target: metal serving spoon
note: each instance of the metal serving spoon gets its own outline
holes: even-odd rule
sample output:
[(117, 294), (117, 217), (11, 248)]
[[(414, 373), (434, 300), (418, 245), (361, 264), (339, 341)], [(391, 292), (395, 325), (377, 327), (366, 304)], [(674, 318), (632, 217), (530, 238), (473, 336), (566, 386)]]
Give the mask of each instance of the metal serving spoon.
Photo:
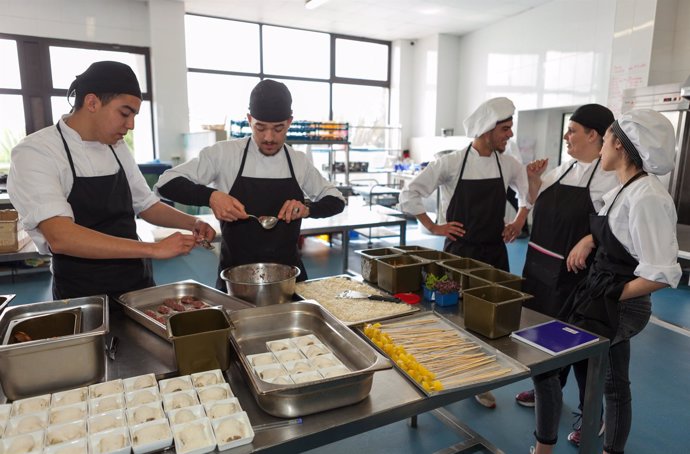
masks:
[(278, 221), (278, 218), (274, 216), (262, 216), (258, 217), (250, 214), (247, 215), (252, 218), (253, 218), (259, 222), (262, 227), (267, 230), (274, 228)]

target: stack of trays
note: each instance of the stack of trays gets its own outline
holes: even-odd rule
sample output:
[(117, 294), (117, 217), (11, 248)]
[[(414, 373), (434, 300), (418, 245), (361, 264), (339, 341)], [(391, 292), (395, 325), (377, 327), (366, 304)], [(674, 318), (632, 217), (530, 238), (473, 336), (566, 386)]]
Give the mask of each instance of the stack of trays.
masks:
[(101, 383), (85, 387), (16, 401), (12, 404), (0, 406), (0, 452), (43, 452), (50, 454), (64, 451), (97, 454), (113, 453), (126, 454), (131, 450), (136, 454), (158, 451), (174, 444), (177, 453), (203, 453), (212, 451), (217, 447), (222, 450), (252, 442), (254, 434), (251, 425), (220, 370), (215, 370), (159, 381), (151, 374)]

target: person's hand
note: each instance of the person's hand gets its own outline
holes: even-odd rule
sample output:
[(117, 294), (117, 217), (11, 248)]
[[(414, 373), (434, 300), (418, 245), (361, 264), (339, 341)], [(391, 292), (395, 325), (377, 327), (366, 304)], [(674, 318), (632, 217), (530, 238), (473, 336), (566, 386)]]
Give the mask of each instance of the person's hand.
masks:
[(588, 235), (580, 240), (572, 249), (568, 255), (566, 261), (567, 271), (577, 273), (586, 268), (586, 261), (591, 252), (596, 247), (592, 236)]
[(548, 167), (548, 158), (544, 159), (541, 159), (533, 161), (526, 165), (526, 169), (528, 178), (537, 178), (541, 176)]
[(153, 244), (153, 251), (152, 258), (159, 259), (166, 259), (176, 257), (183, 254), (188, 254), (195, 245), (196, 241), (195, 236), (193, 235), (176, 232), (165, 238), (159, 242)]
[(289, 224), (292, 220), (296, 220), (302, 218), (307, 217), (309, 213), (309, 209), (301, 202), (297, 200), (292, 199), (284, 202), (284, 203), (279, 212), (277, 217)]
[(217, 219), (229, 222), (233, 222), (239, 219), (247, 219), (248, 217), (244, 206), (240, 201), (226, 193), (220, 191), (216, 191), (211, 194), (209, 201), (209, 205)]
[(522, 225), (518, 225), (518, 222), (514, 222), (512, 223), (506, 224), (502, 233), (502, 238), (505, 243), (510, 243), (514, 241), (522, 230)]
[(445, 224), (433, 224), (429, 230), (432, 234), (446, 237), (447, 238), (452, 241), (454, 241), (461, 237), (465, 235), (464, 225), (461, 223), (456, 221), (452, 221)]
[(216, 237), (216, 232), (214, 228), (207, 223), (198, 218), (195, 223), (192, 231), (195, 238), (196, 244), (203, 244), (205, 240), (205, 242), (210, 243)]

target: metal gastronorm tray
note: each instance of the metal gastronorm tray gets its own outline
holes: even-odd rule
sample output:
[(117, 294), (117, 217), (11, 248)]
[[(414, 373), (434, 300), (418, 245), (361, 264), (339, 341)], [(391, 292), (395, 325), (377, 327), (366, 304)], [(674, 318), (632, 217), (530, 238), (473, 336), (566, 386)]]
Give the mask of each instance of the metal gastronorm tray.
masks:
[[(351, 276), (346, 274), (332, 276), (308, 280), (301, 283), (301, 285), (307, 285), (318, 284), (319, 282), (327, 280), (331, 278), (345, 278), (352, 281), (354, 283), (365, 286), (371, 290), (359, 290), (369, 294), (378, 294), (390, 296), (388, 292), (368, 284), (359, 279), (356, 279)], [(362, 318), (362, 319), (355, 321), (347, 321), (341, 320), (341, 322), (350, 327), (356, 326), (377, 321), (386, 320), (403, 316), (407, 316), (420, 310), (419, 307), (408, 305), (404, 303), (398, 303), (408, 307), (409, 310), (401, 313), (377, 317)], [(296, 300), (312, 299), (314, 298), (306, 298), (296, 292)], [(346, 302), (354, 300), (344, 299), (338, 299), (338, 301)], [(351, 290), (355, 289), (354, 285)], [(322, 304), (317, 299), (316, 301)]]
[[(458, 331), (462, 337), (479, 345), (480, 351), (488, 355), (494, 355), (499, 366), (511, 368), (511, 372), (496, 378), (488, 380), (469, 381), (465, 384), (446, 388), (440, 391), (427, 391), (417, 382), (403, 369), (396, 364), (395, 361), (391, 361), (398, 370), (423, 392), (428, 396), (451, 391), (455, 391), (475, 386), (479, 383), (485, 384), (504, 380), (510, 377), (520, 378), (529, 376), (529, 370), (527, 367), (474, 336), (465, 330), (457, 326), (435, 313), (431, 312), (423, 312), (425, 313), (412, 315), (404, 318), (407, 321), (428, 319), (436, 322), (441, 327)], [(379, 352), (387, 357), (389, 356), (377, 346), (364, 333), (364, 327), (358, 328), (363, 337), (367, 339)], [(386, 322), (380, 323), (385, 332)], [(399, 319), (395, 322), (403, 320)]]
[[(254, 308), (244, 311), (237, 311), (230, 314), (231, 325), (230, 340), (239, 358), (240, 368), (259, 406), (268, 413), (283, 418), (302, 416), (356, 403), (367, 397), (373, 384), (373, 372), (391, 367), (389, 360), (379, 354), (364, 340), (314, 301), (302, 301)], [(269, 383), (258, 378), (247, 358), (248, 355), (267, 352), (266, 341), (302, 336), (314, 333), (351, 372), (339, 377), (321, 379), (310, 383), (285, 385)]]
[(189, 295), (199, 299), (213, 306), (222, 306), (227, 312), (254, 307), (252, 304), (231, 296), (213, 288), (192, 280), (187, 280), (129, 292), (119, 296), (117, 300), (123, 307), (126, 315), (164, 339), (168, 340), (166, 325), (155, 320), (143, 312), (148, 309), (155, 310), (165, 300), (170, 298), (174, 299)]

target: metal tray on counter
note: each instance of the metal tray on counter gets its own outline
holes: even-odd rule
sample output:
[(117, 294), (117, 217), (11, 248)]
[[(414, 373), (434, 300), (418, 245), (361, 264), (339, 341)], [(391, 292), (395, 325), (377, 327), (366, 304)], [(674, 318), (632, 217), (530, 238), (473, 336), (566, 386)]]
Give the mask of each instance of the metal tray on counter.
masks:
[(167, 299), (178, 299), (184, 296), (192, 296), (212, 306), (222, 306), (227, 312), (254, 307), (253, 305), (208, 286), (193, 280), (187, 280), (129, 292), (119, 296), (117, 300), (124, 308), (125, 314), (162, 338), (168, 340), (166, 325), (145, 314), (145, 310), (155, 310)]
[[(507, 370), (505, 374), (492, 378), (483, 379), (479, 378), (471, 379), (471, 372), (466, 372), (466, 381), (462, 385), (448, 386), (439, 391), (431, 391), (425, 388), (410, 375), (408, 371), (398, 365), (396, 361), (379, 346), (374, 343), (364, 332), (364, 327), (357, 328), (359, 332), (381, 353), (390, 359), (394, 366), (417, 387), (428, 396), (467, 388), (475, 386), (479, 383), (486, 384), (505, 380), (507, 378), (525, 378), (529, 376), (529, 369), (521, 363), (508, 356), (437, 314), (433, 312), (426, 312), (419, 314), (415, 314), (402, 318), (381, 323), (381, 328), (385, 331), (387, 325), (398, 323), (428, 321), (427, 328), (438, 328), (457, 332), (464, 339), (477, 345), (478, 351), (488, 356), (494, 356), (496, 366)], [(443, 353), (442, 347), (435, 349), (435, 353)]]
[[(378, 288), (356, 279), (349, 275), (344, 274), (335, 276), (313, 279), (298, 283), (296, 290), (295, 289), (297, 299), (301, 299), (314, 300), (323, 306), (344, 324), (351, 327), (373, 322), (409, 315), (420, 310), (418, 306), (413, 306), (403, 303), (391, 303), (376, 301), (356, 299), (336, 298), (336, 294), (346, 290), (357, 290), (367, 294), (385, 295), (390, 296), (390, 294)], [(355, 304), (372, 308), (381, 307), (396, 307), (389, 305), (394, 304), (406, 309), (400, 312), (377, 315), (373, 315), (363, 314), (355, 320), (350, 317), (342, 317), (337, 308), (338, 306), (344, 311), (349, 311), (356, 310)], [(337, 285), (330, 291), (323, 291), (324, 295), (320, 297), (308, 294), (302, 295), (298, 288), (302, 286), (323, 285), (332, 279), (337, 279), (339, 283), (346, 282), (344, 285)]]
[[(239, 359), (239, 367), (259, 406), (270, 415), (286, 418), (311, 414), (356, 403), (366, 398), (371, 390), (374, 371), (391, 368), (390, 361), (378, 353), (363, 339), (334, 317), (320, 305), (312, 300), (254, 308), (246, 311), (237, 311), (230, 314), (231, 325), (230, 340)], [(345, 375), (299, 384), (275, 384), (259, 379), (247, 356), (268, 352), (267, 342), (313, 334), (351, 371)]]
[[(65, 320), (65, 328), (72, 333), (54, 337), (47, 331), (42, 333), (49, 337), (42, 338), (41, 331), (36, 331), (37, 338), (23, 342), (0, 345), (0, 380), (5, 395), (12, 400), (73, 388), (98, 382), (105, 376), (105, 357), (104, 352), (105, 336), (109, 329), (108, 296), (102, 295), (13, 306), (5, 309), (0, 316), (0, 337), (5, 338), (13, 327), (22, 326), (13, 322), (18, 320), (29, 323), (33, 320), (50, 320), (51, 316), (68, 314)], [(77, 311), (79, 315), (79, 326), (74, 325)]]

